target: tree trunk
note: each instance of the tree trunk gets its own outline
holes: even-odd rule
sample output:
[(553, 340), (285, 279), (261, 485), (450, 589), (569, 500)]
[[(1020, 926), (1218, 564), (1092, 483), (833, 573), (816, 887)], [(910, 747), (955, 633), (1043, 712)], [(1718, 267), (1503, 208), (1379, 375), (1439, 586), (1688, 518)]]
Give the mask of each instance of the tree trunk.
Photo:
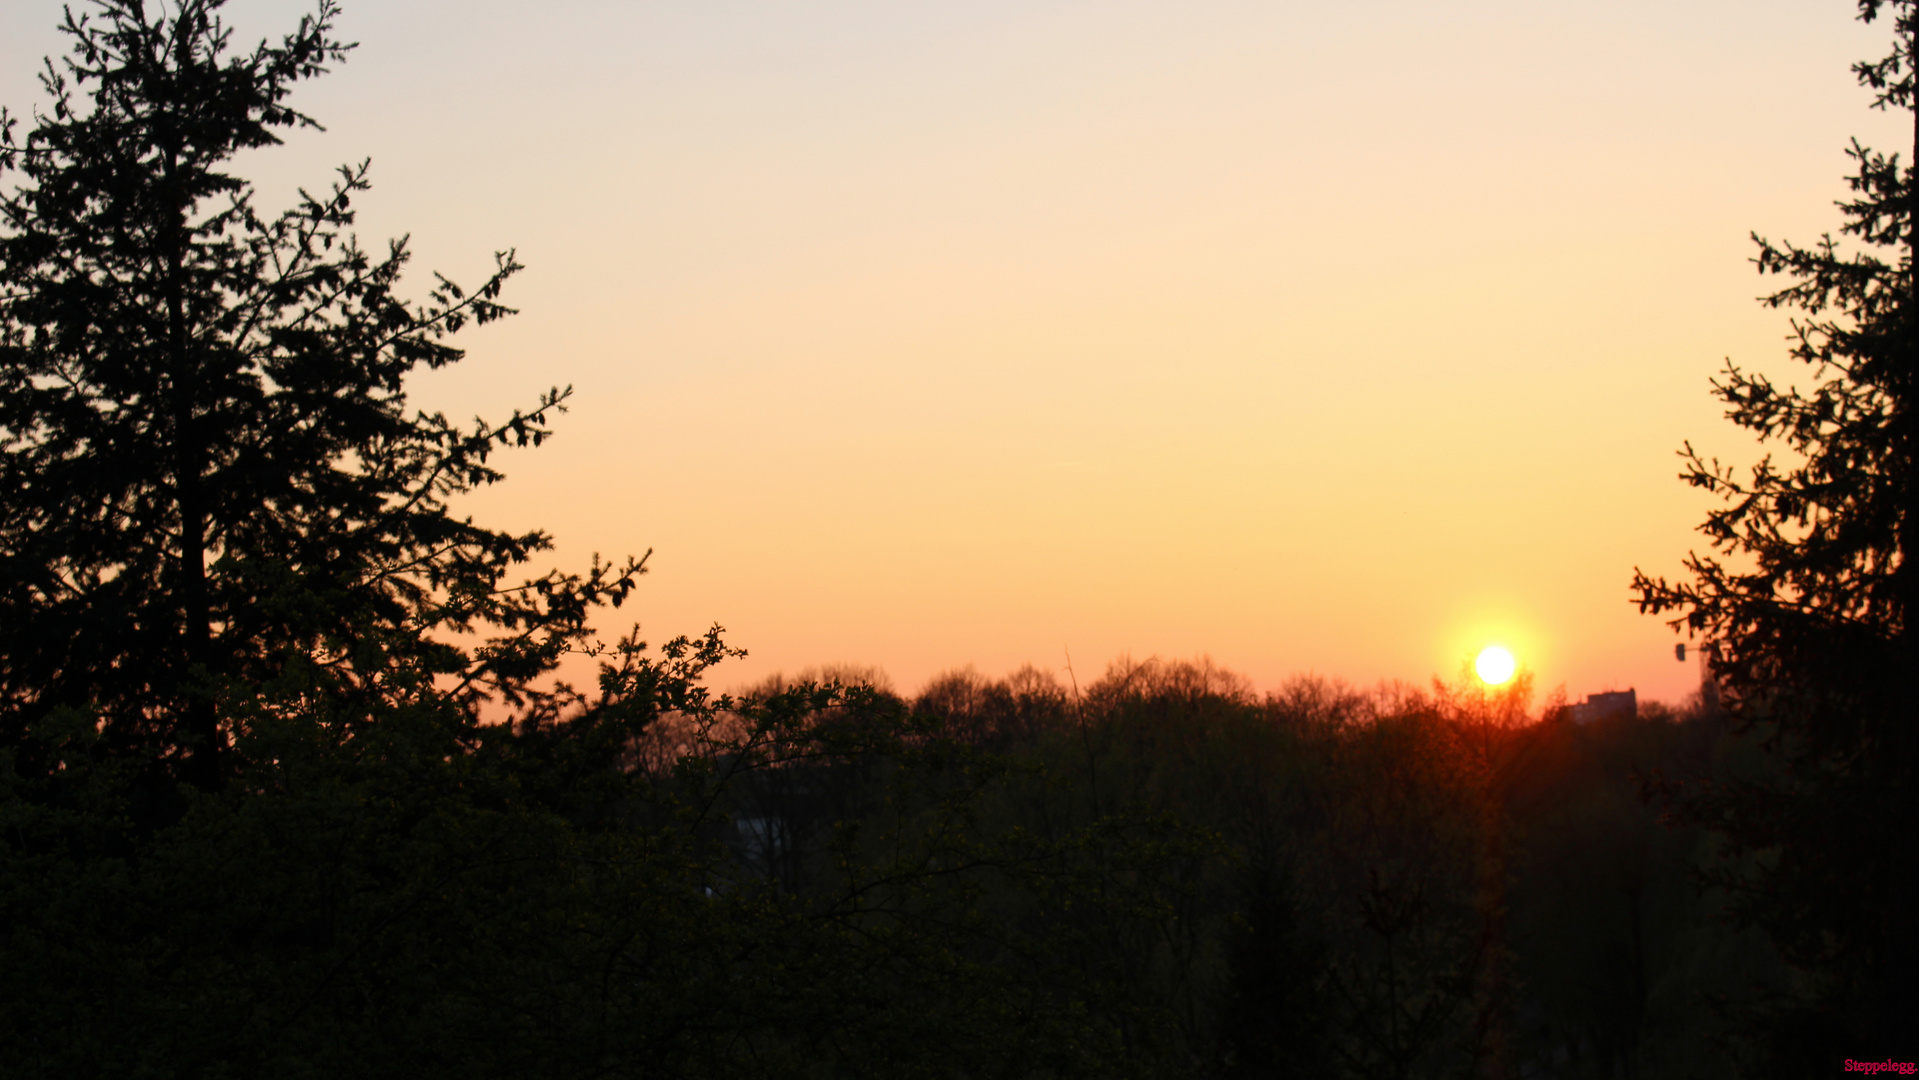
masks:
[(205, 485), (205, 448), (202, 444), (198, 411), (200, 372), (194, 361), (194, 341), (186, 320), (184, 279), (188, 239), (187, 200), (178, 187), (176, 150), (169, 146), (165, 156), (168, 193), (167, 287), (169, 418), (172, 427), (174, 488), (179, 522), (179, 583), (181, 610), (181, 669), (173, 676), (171, 688), (179, 710), (176, 733), (187, 746), (181, 778), (205, 791), (220, 786), (224, 743), (212, 694), (211, 616), (206, 563), (208, 512)]

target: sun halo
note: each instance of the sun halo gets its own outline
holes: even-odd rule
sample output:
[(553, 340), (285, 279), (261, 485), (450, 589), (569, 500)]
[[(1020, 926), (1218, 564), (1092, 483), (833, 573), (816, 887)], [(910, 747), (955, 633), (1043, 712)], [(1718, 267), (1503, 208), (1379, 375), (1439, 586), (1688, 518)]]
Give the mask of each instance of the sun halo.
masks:
[(1479, 653), (1474, 663), (1474, 670), (1483, 682), (1492, 686), (1499, 686), (1511, 680), (1516, 671), (1516, 662), (1511, 652), (1501, 645), (1489, 645)]

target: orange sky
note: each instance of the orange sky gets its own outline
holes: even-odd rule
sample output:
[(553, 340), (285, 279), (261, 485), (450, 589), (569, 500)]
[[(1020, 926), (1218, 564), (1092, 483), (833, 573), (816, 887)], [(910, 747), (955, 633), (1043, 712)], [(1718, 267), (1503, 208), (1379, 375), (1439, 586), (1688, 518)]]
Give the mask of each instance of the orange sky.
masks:
[[(467, 363), (417, 383), (417, 401), (459, 415), (504, 412), (556, 382), (579, 392), (555, 443), (507, 460), (510, 482), (472, 500), (472, 512), (501, 527), (548, 527), (562, 564), (654, 548), (636, 612), (655, 639), (721, 622), (752, 655), (719, 676), (723, 686), (826, 661), (877, 664), (907, 691), (950, 666), (1061, 668), (1068, 649), (1083, 680), (1117, 656), (1211, 657), (1267, 686), (1306, 671), (1359, 682), (1450, 675), (1485, 641), (1508, 643), (1544, 688), (1674, 699), (1693, 689), (1697, 668), (1672, 660), (1670, 632), (1629, 604), (1633, 566), (1673, 574), (1708, 504), (1675, 480), (1682, 440), (1741, 463), (1757, 455), (1705, 393), (1724, 357), (1803, 381), (1784, 358), (1785, 315), (1760, 308), (1747, 231), (1808, 242), (1836, 224), (1849, 135), (1901, 150), (1898, 122), (1867, 111), (1846, 65), (1881, 50), (1882, 30), (1853, 24), (1851, 0), (1382, 3), (828, 3), (348, 1), (341, 30), (362, 48), (295, 101), (329, 127), (247, 161), (270, 208), (345, 160), (374, 159), (363, 237), (412, 233), (420, 268), (477, 281), (497, 248), (516, 246), (529, 269), (508, 295), (524, 314), (466, 337)], [(0, 101), (23, 113), (39, 100), (30, 65), (53, 48), (56, 2), (0, 7)], [(241, 40), (280, 31), (304, 4), (234, 2)]]

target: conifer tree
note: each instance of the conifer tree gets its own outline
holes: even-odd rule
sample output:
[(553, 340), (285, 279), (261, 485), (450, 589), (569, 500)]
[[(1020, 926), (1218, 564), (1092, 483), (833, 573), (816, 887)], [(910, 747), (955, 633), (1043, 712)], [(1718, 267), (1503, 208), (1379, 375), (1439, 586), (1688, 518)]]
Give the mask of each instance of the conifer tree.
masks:
[[(439, 277), (422, 304), (402, 299), (405, 241), (368, 253), (351, 235), (365, 164), (281, 214), (260, 213), (233, 159), (314, 122), (287, 103), (293, 89), (345, 57), (331, 0), (278, 42), (233, 51), (217, 0), (96, 0), (63, 23), (72, 51), (43, 75), (51, 103), (28, 124), (1, 112), (0, 271), (0, 1039), (8, 1077), (125, 1076), (1111, 1076), (1154, 1069), (1132, 1041), (1150, 1014), (1052, 934), (981, 906), (1061, 914), (1049, 927), (1150, 922), (1184, 852), (1170, 825), (1106, 818), (1051, 840), (982, 824), (981, 805), (1008, 773), (944, 742), (885, 694), (804, 684), (753, 702), (708, 696), (700, 675), (727, 653), (717, 631), (649, 653), (633, 636), (599, 649), (588, 617), (630, 594), (644, 560), (509, 581), (548, 537), (493, 531), (454, 514), (449, 501), (498, 477), (490, 456), (503, 445), (541, 443), (567, 391), (549, 390), (527, 412), (464, 429), (406, 408), (408, 374), (459, 360), (448, 334), (510, 314), (499, 298), (518, 265), (508, 251), (472, 292)], [(756, 795), (787, 792), (782, 834), (805, 840), (783, 880), (757, 872), (727, 814)], [(595, 693), (551, 681), (564, 653), (600, 653)]]
[[(1807, 366), (1811, 387), (1783, 386), (1731, 363), (1713, 386), (1732, 420), (1781, 452), (1742, 472), (1686, 446), (1684, 480), (1725, 500), (1702, 525), (1713, 551), (1688, 557), (1689, 579), (1673, 582), (1639, 573), (1634, 582), (1642, 611), (1674, 615), (1673, 624), (1711, 642), (1710, 670), (1727, 706), (1748, 732), (1763, 736), (1779, 774), (1690, 793), (1688, 810), (1726, 835), (1735, 856), (1720, 879), (1734, 888), (1738, 912), (1765, 929), (1816, 986), (1815, 1004), (1774, 1025), (1774, 1033), (1824, 1067), (1873, 1038), (1884, 1053), (1911, 1037), (1919, 947), (1911, 914), (1919, 909), (1919, 805), (1914, 798), (1919, 745), (1919, 645), (1914, 636), (1919, 593), (1919, 305), (1914, 276), (1918, 192), (1911, 158), (1872, 150), (1855, 140), (1840, 233), (1804, 247), (1756, 237), (1758, 270), (1788, 280), (1763, 302), (1795, 312), (1793, 358)], [(1885, 57), (1853, 66), (1877, 109), (1910, 114), (1919, 158), (1919, 109), (1914, 79), (1919, 8), (1910, 0), (1859, 0), (1858, 18), (1869, 23), (1889, 14), (1895, 43)]]
[(411, 372), (459, 360), (446, 335), (511, 314), (498, 297), (518, 265), (507, 251), (471, 293), (440, 277), (423, 304), (397, 293), (409, 257), (404, 239), (370, 252), (353, 237), (354, 200), (368, 189), (368, 165), (343, 167), (330, 189), (277, 214), (260, 213), (232, 158), (316, 122), (288, 105), (290, 91), (346, 56), (328, 0), (280, 42), (234, 53), (216, 0), (182, 0), (157, 12), (140, 0), (97, 0), (89, 12), (64, 18), (71, 53), (41, 76), (52, 105), (18, 138), (19, 118), (0, 113), (0, 174), (17, 180), (0, 198), (0, 739), (23, 777), (54, 768), (45, 733), (65, 725), (94, 732), (93, 755), (144, 760), (153, 777), (213, 790), (230, 775), (233, 729), (261, 688), (287, 676), (336, 699), (366, 702), (434, 687), (471, 714), (486, 695), (536, 710), (551, 703), (529, 687), (586, 633), (586, 611), (631, 589), (640, 562), (506, 584), (509, 568), (548, 546), (544, 533), (509, 535), (452, 515), (448, 498), (498, 478), (488, 455), (503, 444), (539, 444), (567, 392), (554, 389), (504, 423), (459, 429), (441, 416), (408, 412), (404, 382)]

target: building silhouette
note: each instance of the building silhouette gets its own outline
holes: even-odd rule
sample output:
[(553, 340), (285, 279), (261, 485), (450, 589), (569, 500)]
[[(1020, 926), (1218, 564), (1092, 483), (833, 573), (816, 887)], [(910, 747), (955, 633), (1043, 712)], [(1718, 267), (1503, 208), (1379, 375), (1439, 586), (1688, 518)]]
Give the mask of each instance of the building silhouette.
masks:
[(1588, 695), (1583, 703), (1570, 706), (1567, 711), (1568, 719), (1577, 724), (1584, 724), (1603, 719), (1618, 718), (1634, 718), (1638, 716), (1636, 690), (1629, 688), (1622, 691), (1612, 691)]

